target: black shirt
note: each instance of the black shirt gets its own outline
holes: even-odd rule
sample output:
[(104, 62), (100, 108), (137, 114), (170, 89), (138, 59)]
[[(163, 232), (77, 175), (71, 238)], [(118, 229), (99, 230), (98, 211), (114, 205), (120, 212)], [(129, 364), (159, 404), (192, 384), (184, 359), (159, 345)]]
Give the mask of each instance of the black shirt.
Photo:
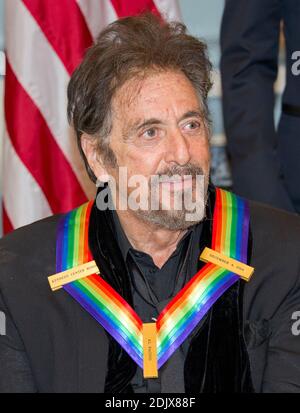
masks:
[[(200, 248), (199, 242), (201, 237), (202, 227), (201, 223), (193, 226), (189, 229), (179, 242), (175, 250), (162, 267), (158, 268), (154, 263), (152, 257), (144, 252), (135, 250), (130, 243), (123, 230), (116, 212), (113, 210), (113, 219), (117, 241), (131, 277), (131, 284), (134, 306), (136, 312), (143, 322), (154, 322), (160, 313), (168, 303), (185, 285), (197, 272), (197, 263), (199, 258)], [(134, 392), (138, 393), (140, 392), (161, 393), (170, 392), (179, 393), (184, 392), (184, 361), (191, 336), (185, 340), (185, 341), (159, 370), (159, 377), (156, 379), (144, 379), (142, 369), (138, 366), (136, 374), (131, 382)]]

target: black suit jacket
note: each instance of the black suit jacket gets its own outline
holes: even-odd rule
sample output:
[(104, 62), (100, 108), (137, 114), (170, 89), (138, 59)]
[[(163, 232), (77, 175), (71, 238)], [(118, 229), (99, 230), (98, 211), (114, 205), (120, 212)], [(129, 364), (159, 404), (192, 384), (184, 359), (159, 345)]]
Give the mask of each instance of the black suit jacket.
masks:
[[(299, 138), (300, 118), (300, 75), (292, 74), (292, 67), (295, 62), (291, 55), (300, 48), (300, 2), (296, 0), (226, 0), (221, 31), (221, 72), (222, 78), (224, 123), (232, 169), (234, 191), (242, 196), (279, 207), (300, 212), (300, 188), (299, 184), (300, 164), (300, 142)], [(278, 70), (279, 33), (281, 21), (283, 21), (286, 41), (286, 85), (282, 99), (283, 107), (278, 130), (275, 130), (274, 115), (274, 85)]]
[[(75, 301), (63, 290), (51, 292), (47, 277), (55, 272), (56, 232), (60, 216), (53, 216), (17, 230), (0, 240), (0, 310), (6, 314), (7, 335), (0, 336), (0, 392), (35, 392), (103, 392), (107, 369), (108, 351), (109, 347), (107, 337), (101, 326)], [(258, 204), (250, 203), (251, 227), (253, 238), (252, 256), (250, 263), (256, 268), (252, 279), (246, 286), (244, 292), (244, 332), (249, 355), (253, 383), (256, 392), (300, 392), (300, 335), (292, 335), (293, 313), (300, 310), (300, 219), (293, 215)]]

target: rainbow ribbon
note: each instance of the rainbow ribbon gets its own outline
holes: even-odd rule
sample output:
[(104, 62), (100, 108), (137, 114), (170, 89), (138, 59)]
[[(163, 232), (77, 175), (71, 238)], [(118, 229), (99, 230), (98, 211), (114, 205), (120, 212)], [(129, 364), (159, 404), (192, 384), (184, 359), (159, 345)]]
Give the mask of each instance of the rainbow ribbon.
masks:
[[(156, 322), (157, 330), (157, 367), (161, 367), (189, 335), (221, 295), (240, 278), (237, 275), (214, 264), (207, 263), (203, 267), (169, 303), (160, 314)], [(93, 316), (125, 350), (139, 366), (143, 369), (143, 352), (142, 321), (129, 304), (97, 273), (64, 285), (63, 288)], [(247, 253), (249, 222), (249, 208), (247, 202), (241, 198), (229, 192), (216, 188), (216, 198), (213, 218), (212, 249), (247, 264)], [(93, 260), (88, 244), (88, 228), (91, 209), (94, 201), (90, 201), (65, 215), (59, 224), (57, 240), (57, 254), (56, 271), (60, 272)]]

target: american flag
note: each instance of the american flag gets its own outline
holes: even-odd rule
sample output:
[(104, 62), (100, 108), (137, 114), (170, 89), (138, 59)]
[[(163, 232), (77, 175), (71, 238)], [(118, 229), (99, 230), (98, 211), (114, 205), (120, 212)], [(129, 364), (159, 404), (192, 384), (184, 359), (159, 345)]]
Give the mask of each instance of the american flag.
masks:
[(95, 187), (89, 180), (78, 152), (76, 141), (67, 123), (66, 110), (66, 88), (72, 73), (81, 60), (85, 51), (105, 26), (118, 18), (136, 14), (146, 10), (151, 10), (170, 20), (180, 20), (180, 12), (176, 0), (6, 0), (6, 36), (5, 117), (5, 133), (3, 145), (3, 225), (4, 233), (55, 213), (67, 212), (95, 196)]

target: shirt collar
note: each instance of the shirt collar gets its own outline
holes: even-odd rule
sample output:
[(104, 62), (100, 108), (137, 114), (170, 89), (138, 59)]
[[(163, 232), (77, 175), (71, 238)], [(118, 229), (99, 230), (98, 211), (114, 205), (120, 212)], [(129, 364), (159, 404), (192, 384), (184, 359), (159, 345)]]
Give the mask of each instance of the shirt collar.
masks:
[[(138, 251), (134, 249), (134, 248), (128, 239), (125, 233), (121, 224), (117, 213), (116, 210), (113, 210), (112, 213), (113, 222), (117, 241), (123, 257), (123, 258), (126, 263), (127, 256), (129, 251), (131, 250), (135, 252), (136, 253), (141, 253), (141, 251)], [(197, 228), (203, 224), (201, 223), (191, 226), (179, 242), (174, 253), (178, 250), (180, 249), (180, 248), (187, 238), (191, 239), (191, 234), (195, 232), (196, 228)]]

